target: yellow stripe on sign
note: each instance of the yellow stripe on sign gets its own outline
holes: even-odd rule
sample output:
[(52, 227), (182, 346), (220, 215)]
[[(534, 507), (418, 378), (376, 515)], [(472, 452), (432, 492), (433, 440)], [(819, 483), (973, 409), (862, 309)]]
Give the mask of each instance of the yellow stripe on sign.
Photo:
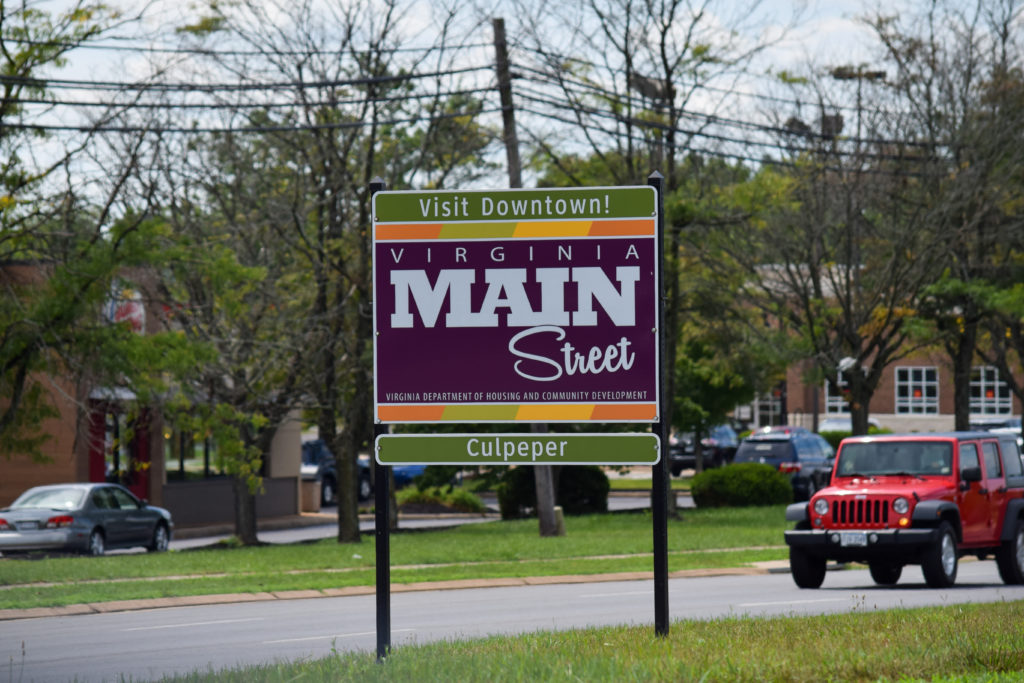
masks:
[(580, 237), (589, 235), (593, 221), (532, 221), (530, 222), (522, 222), (517, 225), (513, 236), (517, 238), (540, 237)]
[(513, 237), (516, 229), (516, 224), (512, 222), (497, 222), (495, 223), (456, 223), (443, 225), (438, 236), (441, 239), (472, 239), (505, 238)]

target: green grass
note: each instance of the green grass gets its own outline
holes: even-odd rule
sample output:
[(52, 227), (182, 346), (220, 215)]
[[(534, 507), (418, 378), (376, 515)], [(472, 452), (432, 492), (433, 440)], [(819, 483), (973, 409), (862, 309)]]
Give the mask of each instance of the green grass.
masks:
[[(336, 588), (374, 585), (374, 537), (365, 535), (363, 543), (340, 545), (331, 539), (310, 543), (242, 548), (224, 548), (91, 558), (71, 557), (30, 560), (0, 559), (0, 609), (47, 606), (115, 600), (224, 593)], [(590, 574), (652, 570), (652, 522), (648, 513), (567, 517), (567, 537), (540, 538), (535, 519), (467, 525), (447, 530), (396, 533), (391, 536), (391, 578), (393, 583), (463, 579)], [(783, 558), (784, 507), (684, 511), (682, 519), (669, 522), (669, 570), (742, 566), (751, 562)]]
[(791, 618), (726, 618), (707, 621), (683, 621), (672, 624), (668, 637), (656, 638), (651, 627), (613, 627), (398, 647), (380, 664), (371, 653), (337, 654), (322, 659), (199, 673), (164, 680), (180, 682), (319, 681), (530, 681), (913, 681), (1006, 682), (1024, 680), (1024, 601)]
[[(649, 492), (652, 487), (652, 478), (625, 478), (613, 473), (609, 473), (608, 478), (610, 485), (610, 490), (615, 491), (644, 491)], [(671, 490), (682, 491), (689, 491), (692, 480), (692, 477), (671, 477), (670, 482)]]

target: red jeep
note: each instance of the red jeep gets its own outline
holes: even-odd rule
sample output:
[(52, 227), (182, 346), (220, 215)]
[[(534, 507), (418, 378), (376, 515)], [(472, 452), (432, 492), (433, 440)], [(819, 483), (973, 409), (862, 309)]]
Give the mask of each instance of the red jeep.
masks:
[(827, 560), (866, 563), (876, 584), (895, 585), (905, 565), (920, 564), (928, 587), (949, 587), (955, 582), (959, 556), (976, 555), (980, 560), (994, 555), (1001, 577), (1006, 584), (1024, 584), (1024, 464), (1014, 435), (983, 432), (956, 432), (940, 434), (886, 435), (846, 438), (840, 445), (831, 477), (831, 485), (815, 493), (809, 502), (789, 505), (786, 520), (796, 522), (795, 529), (785, 532), (793, 579), (800, 588), (819, 588), (824, 580)]

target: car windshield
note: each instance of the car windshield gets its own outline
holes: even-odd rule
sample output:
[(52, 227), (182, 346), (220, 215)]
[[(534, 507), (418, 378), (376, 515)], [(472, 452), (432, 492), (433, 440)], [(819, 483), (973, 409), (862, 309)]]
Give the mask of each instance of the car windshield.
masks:
[(762, 440), (764, 441), (747, 440), (740, 445), (735, 458), (734, 462), (744, 462), (757, 461), (761, 458), (788, 458), (792, 452), (790, 440)]
[(900, 441), (896, 442), (872, 442), (843, 444), (837, 464), (838, 476), (851, 476), (864, 475), (877, 476), (902, 474), (943, 476), (952, 474), (952, 444), (943, 442), (929, 442)]
[(15, 500), (9, 509), (44, 508), (62, 510), (70, 510), (80, 508), (85, 492), (82, 488), (57, 488), (30, 490)]

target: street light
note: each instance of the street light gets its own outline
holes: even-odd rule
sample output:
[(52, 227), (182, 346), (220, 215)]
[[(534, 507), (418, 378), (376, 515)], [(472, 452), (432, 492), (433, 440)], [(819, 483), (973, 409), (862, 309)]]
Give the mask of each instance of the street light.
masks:
[(830, 73), (833, 79), (846, 81), (853, 80), (857, 82), (856, 98), (857, 120), (857, 131), (856, 135), (859, 149), (861, 134), (862, 90), (862, 84), (864, 80), (875, 81), (885, 80), (887, 73), (883, 70), (870, 70), (866, 68), (866, 65), (862, 64), (855, 67), (847, 65), (833, 68)]

